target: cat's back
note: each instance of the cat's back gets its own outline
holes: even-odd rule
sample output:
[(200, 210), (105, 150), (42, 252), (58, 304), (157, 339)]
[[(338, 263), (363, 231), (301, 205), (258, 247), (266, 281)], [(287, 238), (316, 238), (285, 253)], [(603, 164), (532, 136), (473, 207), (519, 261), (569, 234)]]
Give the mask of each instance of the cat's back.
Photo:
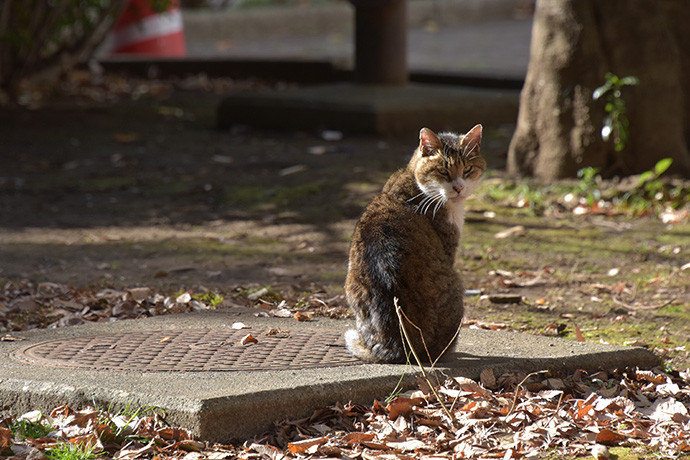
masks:
[[(402, 170), (393, 174), (379, 194), (375, 196), (366, 208), (356, 226), (351, 248), (350, 263), (357, 265), (351, 268), (364, 269), (367, 274), (391, 286), (395, 283), (392, 277), (400, 277), (403, 266), (414, 271), (424, 272), (423, 268), (429, 269), (429, 264), (436, 264), (441, 259), (446, 259), (447, 248), (432, 220), (417, 210), (417, 205), (411, 202), (416, 190), (409, 184), (410, 178), (405, 177), (406, 172)], [(453, 263), (449, 258), (445, 263)], [(352, 274), (357, 270), (350, 270)]]

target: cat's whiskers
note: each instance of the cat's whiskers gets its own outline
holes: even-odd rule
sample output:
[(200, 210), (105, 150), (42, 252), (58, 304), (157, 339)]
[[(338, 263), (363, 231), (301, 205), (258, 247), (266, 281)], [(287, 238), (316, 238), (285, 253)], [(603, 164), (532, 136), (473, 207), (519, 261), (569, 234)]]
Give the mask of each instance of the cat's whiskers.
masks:
[(425, 192), (423, 191), (413, 197), (408, 199), (407, 201), (410, 202), (419, 197), (425, 194)]
[(431, 206), (435, 204), (434, 211), (432, 214), (432, 218), (434, 218), (436, 213), (440, 207), (447, 201), (442, 191), (436, 191), (435, 193), (425, 196), (416, 208), (415, 212), (418, 211), (423, 215), (426, 215)]
[(437, 212), (440, 208), (442, 206), (447, 202), (447, 198), (446, 197), (442, 195), (438, 201), (438, 202), (435, 207), (432, 215), (432, 219), (436, 217), (435, 216)]

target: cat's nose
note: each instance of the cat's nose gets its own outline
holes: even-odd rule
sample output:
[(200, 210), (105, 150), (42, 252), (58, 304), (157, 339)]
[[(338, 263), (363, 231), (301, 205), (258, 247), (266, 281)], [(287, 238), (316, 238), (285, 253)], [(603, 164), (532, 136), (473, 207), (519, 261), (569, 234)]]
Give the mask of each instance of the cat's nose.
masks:
[(463, 189), (462, 185), (453, 185), (453, 189), (459, 194), (461, 193)]

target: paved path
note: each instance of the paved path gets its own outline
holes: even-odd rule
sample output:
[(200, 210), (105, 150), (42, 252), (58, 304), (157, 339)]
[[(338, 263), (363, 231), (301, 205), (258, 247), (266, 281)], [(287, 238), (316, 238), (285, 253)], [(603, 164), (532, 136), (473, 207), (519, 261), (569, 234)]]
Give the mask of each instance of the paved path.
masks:
[[(479, 22), (440, 26), (432, 29), (410, 28), (408, 36), (408, 65), (411, 70), (448, 73), (473, 73), (517, 77), (525, 77), (528, 62), (532, 19), (517, 19), (503, 18), (483, 20)], [(224, 56), (236, 58), (290, 59), (297, 60), (309, 59), (328, 60), (352, 68), (354, 45), (351, 34), (305, 35), (298, 36), (238, 38), (224, 40), (222, 35), (201, 37), (194, 34), (195, 26), (186, 35), (189, 57), (220, 57)]]

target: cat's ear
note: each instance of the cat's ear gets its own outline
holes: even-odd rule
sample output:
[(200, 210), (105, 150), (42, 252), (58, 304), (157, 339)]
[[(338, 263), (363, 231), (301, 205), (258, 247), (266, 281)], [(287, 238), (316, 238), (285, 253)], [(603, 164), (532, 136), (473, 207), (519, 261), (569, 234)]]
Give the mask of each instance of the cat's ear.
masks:
[(471, 153), (478, 154), (480, 150), (480, 146), (482, 137), (482, 131), (483, 129), (481, 124), (478, 124), (465, 134), (461, 142), (461, 146), (465, 155), (469, 155)]
[(442, 151), (443, 148), (440, 140), (434, 132), (428, 128), (422, 128), (420, 131), (420, 143), (418, 148), (423, 156), (429, 156), (437, 154)]

